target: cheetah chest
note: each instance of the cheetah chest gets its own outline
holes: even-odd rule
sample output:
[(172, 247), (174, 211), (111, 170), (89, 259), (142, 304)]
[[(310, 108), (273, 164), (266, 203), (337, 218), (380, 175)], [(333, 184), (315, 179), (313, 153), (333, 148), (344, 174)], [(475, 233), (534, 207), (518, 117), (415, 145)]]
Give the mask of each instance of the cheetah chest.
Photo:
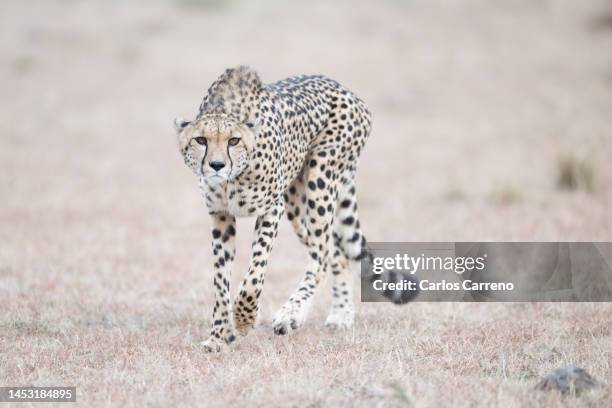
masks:
[(227, 212), (237, 217), (256, 216), (262, 215), (266, 212), (267, 204), (271, 200), (267, 199), (267, 195), (261, 193), (260, 189), (256, 187), (250, 187), (227, 182), (216, 184), (211, 184), (201, 179), (200, 186), (200, 190), (208, 208), (210, 213), (223, 212)]

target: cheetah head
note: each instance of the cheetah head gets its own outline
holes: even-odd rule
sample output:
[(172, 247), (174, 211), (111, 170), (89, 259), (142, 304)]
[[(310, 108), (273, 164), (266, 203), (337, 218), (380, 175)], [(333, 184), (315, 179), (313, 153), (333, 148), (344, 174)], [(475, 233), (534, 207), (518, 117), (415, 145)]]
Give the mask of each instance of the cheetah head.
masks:
[(255, 141), (258, 125), (251, 122), (241, 123), (225, 115), (216, 114), (202, 115), (192, 122), (179, 118), (175, 119), (175, 126), (177, 131), (180, 150), (188, 167), (198, 176), (203, 178), (209, 183), (215, 184), (234, 179), (244, 171), (248, 166)]

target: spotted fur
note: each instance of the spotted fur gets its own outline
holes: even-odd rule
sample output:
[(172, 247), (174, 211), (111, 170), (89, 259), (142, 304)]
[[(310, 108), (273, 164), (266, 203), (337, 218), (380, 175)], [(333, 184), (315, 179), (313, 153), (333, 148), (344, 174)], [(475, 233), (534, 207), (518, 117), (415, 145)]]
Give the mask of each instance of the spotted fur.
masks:
[[(346, 328), (352, 326), (354, 317), (352, 276), (349, 269), (349, 261), (363, 257), (365, 243), (357, 213), (355, 181), (356, 163), (371, 129), (371, 116), (365, 105), (358, 97), (335, 81), (323, 76), (299, 76), (264, 85), (257, 73), (248, 67), (230, 68), (212, 84), (202, 102), (196, 119), (191, 122), (176, 120), (180, 148), (186, 163), (198, 177), (202, 194), (213, 220), (213, 239), (215, 299), (211, 337), (203, 343), (207, 350), (216, 351), (236, 338), (235, 329), (244, 336), (255, 324), (269, 256), (278, 231), (279, 222), (285, 211), (301, 242), (308, 248), (308, 261), (305, 275), (289, 299), (276, 314), (273, 320), (274, 333), (285, 334), (302, 326), (313, 298), (327, 271), (331, 272), (333, 299), (326, 325), (333, 328)], [(239, 216), (257, 216), (249, 269), (231, 303), (229, 286), (231, 266), (234, 255), (235, 219)]]

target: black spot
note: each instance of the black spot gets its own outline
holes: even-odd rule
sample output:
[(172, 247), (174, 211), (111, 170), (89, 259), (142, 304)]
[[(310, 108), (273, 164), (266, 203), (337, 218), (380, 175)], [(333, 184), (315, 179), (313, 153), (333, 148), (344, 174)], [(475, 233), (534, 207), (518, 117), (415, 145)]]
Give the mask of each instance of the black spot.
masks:
[(235, 227), (233, 225), (229, 225), (226, 231), (226, 233), (232, 236), (234, 236), (236, 234)]

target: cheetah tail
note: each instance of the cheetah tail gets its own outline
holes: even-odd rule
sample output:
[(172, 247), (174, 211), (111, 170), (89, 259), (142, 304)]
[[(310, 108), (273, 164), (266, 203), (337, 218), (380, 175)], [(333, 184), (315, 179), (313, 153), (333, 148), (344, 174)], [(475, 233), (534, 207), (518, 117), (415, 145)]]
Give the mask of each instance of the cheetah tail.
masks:
[[(413, 300), (418, 294), (418, 278), (406, 272), (394, 270), (386, 270), (380, 274), (375, 274), (370, 272), (367, 276), (361, 278), (366, 280), (361, 282), (372, 286), (375, 280), (381, 280), (387, 283), (405, 283), (408, 281), (414, 282), (414, 286), (417, 290), (393, 290), (387, 289), (382, 292), (383, 296), (392, 302), (397, 305), (405, 304)], [(358, 257), (362, 267), (362, 274), (366, 271), (372, 271), (373, 257), (371, 250), (367, 247), (365, 238), (363, 238), (363, 244), (362, 251)]]

